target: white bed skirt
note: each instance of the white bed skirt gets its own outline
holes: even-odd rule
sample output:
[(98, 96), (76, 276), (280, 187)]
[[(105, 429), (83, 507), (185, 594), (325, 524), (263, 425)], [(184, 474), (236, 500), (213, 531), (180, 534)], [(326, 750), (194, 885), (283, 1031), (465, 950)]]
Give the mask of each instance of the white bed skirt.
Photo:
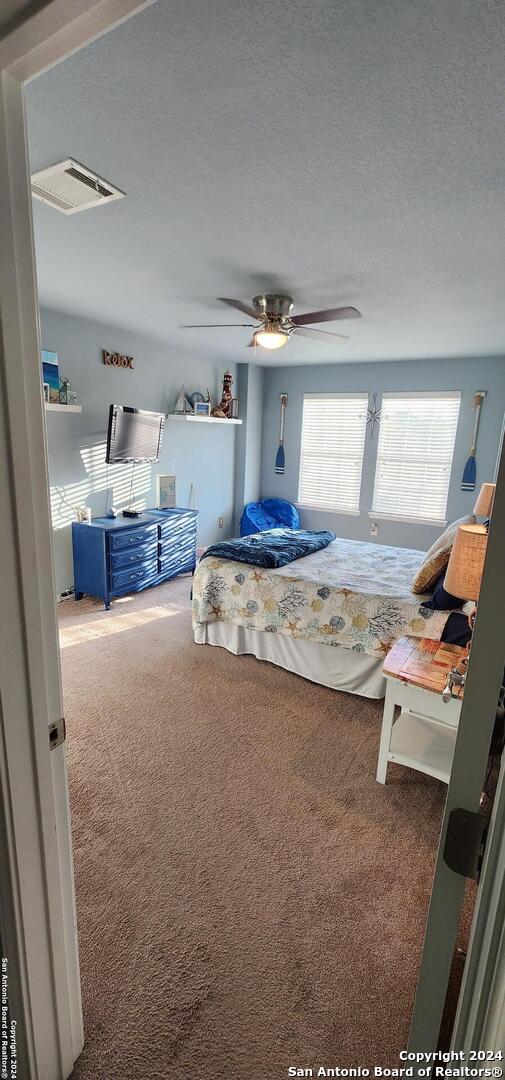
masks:
[(271, 633), (250, 629), (223, 620), (197, 625), (194, 631), (195, 643), (221, 646), (236, 655), (251, 654), (259, 659), (271, 662), (316, 683), (335, 689), (370, 698), (383, 698), (385, 694), (385, 679), (382, 672), (383, 660), (342, 647), (328, 646), (293, 638), (287, 635)]

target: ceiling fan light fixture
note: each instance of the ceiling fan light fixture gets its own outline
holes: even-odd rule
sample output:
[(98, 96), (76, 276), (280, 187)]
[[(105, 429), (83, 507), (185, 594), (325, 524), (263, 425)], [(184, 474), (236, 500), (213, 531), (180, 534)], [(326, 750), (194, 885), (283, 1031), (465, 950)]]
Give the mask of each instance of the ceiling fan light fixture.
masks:
[(267, 324), (263, 328), (257, 331), (254, 335), (254, 340), (257, 345), (268, 350), (274, 350), (286, 345), (289, 336), (288, 333), (275, 324)]

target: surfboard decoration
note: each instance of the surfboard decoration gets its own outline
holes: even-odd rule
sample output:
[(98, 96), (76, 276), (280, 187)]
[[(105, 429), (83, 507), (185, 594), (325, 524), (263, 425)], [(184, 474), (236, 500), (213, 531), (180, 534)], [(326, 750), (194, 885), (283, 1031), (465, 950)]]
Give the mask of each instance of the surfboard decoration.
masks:
[(284, 433), (285, 417), (285, 410), (288, 400), (288, 393), (280, 393), (280, 400), (281, 404), (280, 409), (280, 422), (279, 445), (277, 452), (275, 463), (275, 473), (278, 475), (283, 475), (285, 471)]
[(469, 456), (464, 470), (461, 487), (461, 491), (471, 491), (475, 489), (476, 483), (476, 461), (475, 457), (478, 435), (480, 416), (483, 401), (486, 395), (485, 391), (480, 391), (475, 394), (473, 405), (475, 416), (472, 443)]

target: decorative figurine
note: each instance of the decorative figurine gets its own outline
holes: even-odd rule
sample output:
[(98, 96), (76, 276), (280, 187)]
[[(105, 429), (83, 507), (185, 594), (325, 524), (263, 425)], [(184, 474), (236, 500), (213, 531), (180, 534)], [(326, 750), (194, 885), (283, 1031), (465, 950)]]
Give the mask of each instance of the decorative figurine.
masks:
[(231, 414), (232, 402), (233, 397), (231, 387), (232, 387), (233, 379), (231, 372), (228, 370), (224, 373), (223, 380), (223, 386), (221, 402), (212, 411), (212, 416), (218, 418), (230, 418)]
[(183, 414), (193, 412), (193, 409), (189, 401), (185, 392), (185, 388), (183, 384), (175, 405), (174, 410), (174, 414)]
[(367, 409), (367, 414), (366, 425), (370, 424), (370, 439), (373, 439), (375, 427), (376, 424), (380, 426), (381, 416), (381, 409), (377, 407), (377, 394), (373, 393), (373, 402), (372, 407)]
[(67, 377), (61, 377), (59, 391), (59, 403), (65, 405), (75, 405), (77, 402), (77, 397), (76, 393), (71, 386)]
[(174, 414), (182, 414), (185, 412), (186, 398), (184, 385), (181, 389), (174, 407)]

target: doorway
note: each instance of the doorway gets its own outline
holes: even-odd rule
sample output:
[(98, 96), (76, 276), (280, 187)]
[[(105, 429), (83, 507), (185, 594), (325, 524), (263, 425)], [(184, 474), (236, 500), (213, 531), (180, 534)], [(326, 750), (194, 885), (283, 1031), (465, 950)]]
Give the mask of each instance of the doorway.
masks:
[[(15, 462), (12, 472), (6, 468), (6, 490), (10, 490), (13, 499), (13, 524), (16, 521), (8, 542), (13, 554), (17, 554), (19, 564), (12, 558), (12, 581), (17, 583), (10, 610), (13, 641), (11, 657), (14, 673), (14, 642), (18, 651), (17, 674), (21, 685), (25, 683), (20, 670), (28, 649), (19, 613), (22, 612), (28, 629), (32, 701), (39, 701), (41, 711), (39, 712), (39, 731), (34, 743), (34, 717), (26, 702), (27, 760), (31, 762), (31, 771), (25, 778), (25, 790), (31, 792), (34, 786), (34, 772), (46, 794), (46, 804), (41, 800), (33, 807), (33, 825), (38, 817), (39, 827), (46, 814), (52, 815), (55, 822), (64, 805), (64, 785), (60, 784), (60, 796), (51, 773), (55, 771), (54, 756), (48, 764), (45, 727), (41, 718), (44, 712), (53, 719), (61, 713), (58, 700), (57, 656), (50, 565), (49, 522), (44, 508), (35, 516), (30, 500), (22, 496), (27, 490), (27, 477), (31, 488), (37, 475), (41, 483), (40, 491), (46, 490), (45, 464), (39, 449), (44, 445), (39, 388), (35, 378), (38, 363), (38, 343), (35, 330), (35, 293), (27, 286), (29, 275), (24, 278), (24, 288), (21, 289), (20, 281), (14, 282), (8, 272), (6, 278), (16, 300), (13, 310), (16, 312), (15, 326), (4, 327), (5, 377), (8, 391), (6, 401), (9, 422), (8, 430), (4, 434), (5, 446), (9, 448), (9, 461)], [(65, 925), (64, 908), (71, 895), (71, 873), (68, 871), (68, 849), (65, 857), (64, 846), (69, 836), (60, 836), (56, 846), (47, 841), (46, 850), (40, 851), (40, 915), (44, 912), (44, 922), (48, 926), (48, 908), (53, 925), (45, 943), (45, 967), (39, 955), (33, 970), (38, 970), (40, 979), (46, 969), (47, 976), (58, 952), (55, 942), (60, 941), (60, 963), (71, 965), (71, 920), (66, 923), (66, 936), (60, 932)], [(491, 672), (487, 686), (479, 687), (478, 707), (491, 715), (491, 702), (500, 674), (499, 645), (489, 641), (489, 650), (484, 655), (484, 637), (479, 651), (479, 628), (477, 627), (474, 651), (474, 665)], [(67, 859), (67, 873), (62, 875), (60, 888), (60, 910), (47, 902), (47, 885), (42, 884), (45, 876), (47, 882), (47, 867), (51, 860)], [(488, 617), (493, 630), (496, 624), (497, 600), (491, 584), (482, 599), (482, 622)], [(9, 77), (4, 78), (4, 89), (8, 109), (20, 120), (19, 98), (16, 85), (9, 84)], [(20, 402), (14, 378), (14, 346), (27, 365)], [(68, 1039), (66, 1063), (62, 1065), (61, 1051), (57, 1069), (68, 1068), (69, 1054), (74, 1054), (79, 1042), (78, 1026), (74, 1026), (74, 1040)], [(15, 235), (19, 230), (11, 230), (12, 245), (23, 244), (31, 262), (32, 255), (26, 234)], [(33, 565), (38, 566), (36, 596), (28, 596), (25, 583), (30, 577), (33, 581)], [(54, 1009), (53, 1009), (53, 1026), (46, 1029), (51, 1037), (45, 1040), (48, 1054), (58, 1039), (54, 1030)], [(10, 160), (18, 161), (8, 132), (3, 146)], [(29, 217), (28, 192), (26, 183), (20, 215)], [(21, 308), (17, 301), (19, 290), (26, 305), (26, 321), (22, 330)], [(490, 537), (490, 558), (494, 552), (498, 563), (498, 540)], [(15, 430), (12, 421), (24, 415), (24, 425)], [(40, 694), (36, 692), (42, 679), (45, 687), (44, 700), (40, 702)], [(36, 1055), (39, 1046), (33, 1029), (32, 1055)], [(18, 882), (18, 896), (25, 895), (26, 882)], [(29, 965), (32, 962), (33, 941), (26, 950)], [(17, 841), (21, 854), (25, 838), (18, 832)], [(21, 782), (21, 777), (10, 777), (13, 793), (16, 796), (15, 780)], [(31, 996), (25, 984), (25, 1007)], [(20, 980), (20, 1007), (23, 1000), (22, 980)], [(14, 806), (13, 821), (21, 808)], [(65, 776), (61, 759), (60, 780)], [(54, 1006), (54, 971), (53, 978), (53, 996), (49, 999)], [(467, 712), (478, 703), (470, 701)], [(26, 466), (25, 485), (23, 486), (23, 468)], [(74, 958), (74, 986), (77, 984)], [(52, 670), (53, 679), (48, 679), (48, 672)], [(475, 794), (475, 775), (473, 776), (473, 792)], [(482, 759), (486, 747), (480, 748)], [(33, 326), (28, 336), (26, 327)], [(63, 1030), (63, 1018), (60, 1016), (61, 1030)], [(455, 789), (452, 798), (459, 798)], [(14, 894), (15, 882), (10, 883)], [(67, 1004), (67, 1015), (72, 1011)], [(469, 736), (470, 749), (474, 749)], [(63, 755), (57, 750), (51, 753)]]

